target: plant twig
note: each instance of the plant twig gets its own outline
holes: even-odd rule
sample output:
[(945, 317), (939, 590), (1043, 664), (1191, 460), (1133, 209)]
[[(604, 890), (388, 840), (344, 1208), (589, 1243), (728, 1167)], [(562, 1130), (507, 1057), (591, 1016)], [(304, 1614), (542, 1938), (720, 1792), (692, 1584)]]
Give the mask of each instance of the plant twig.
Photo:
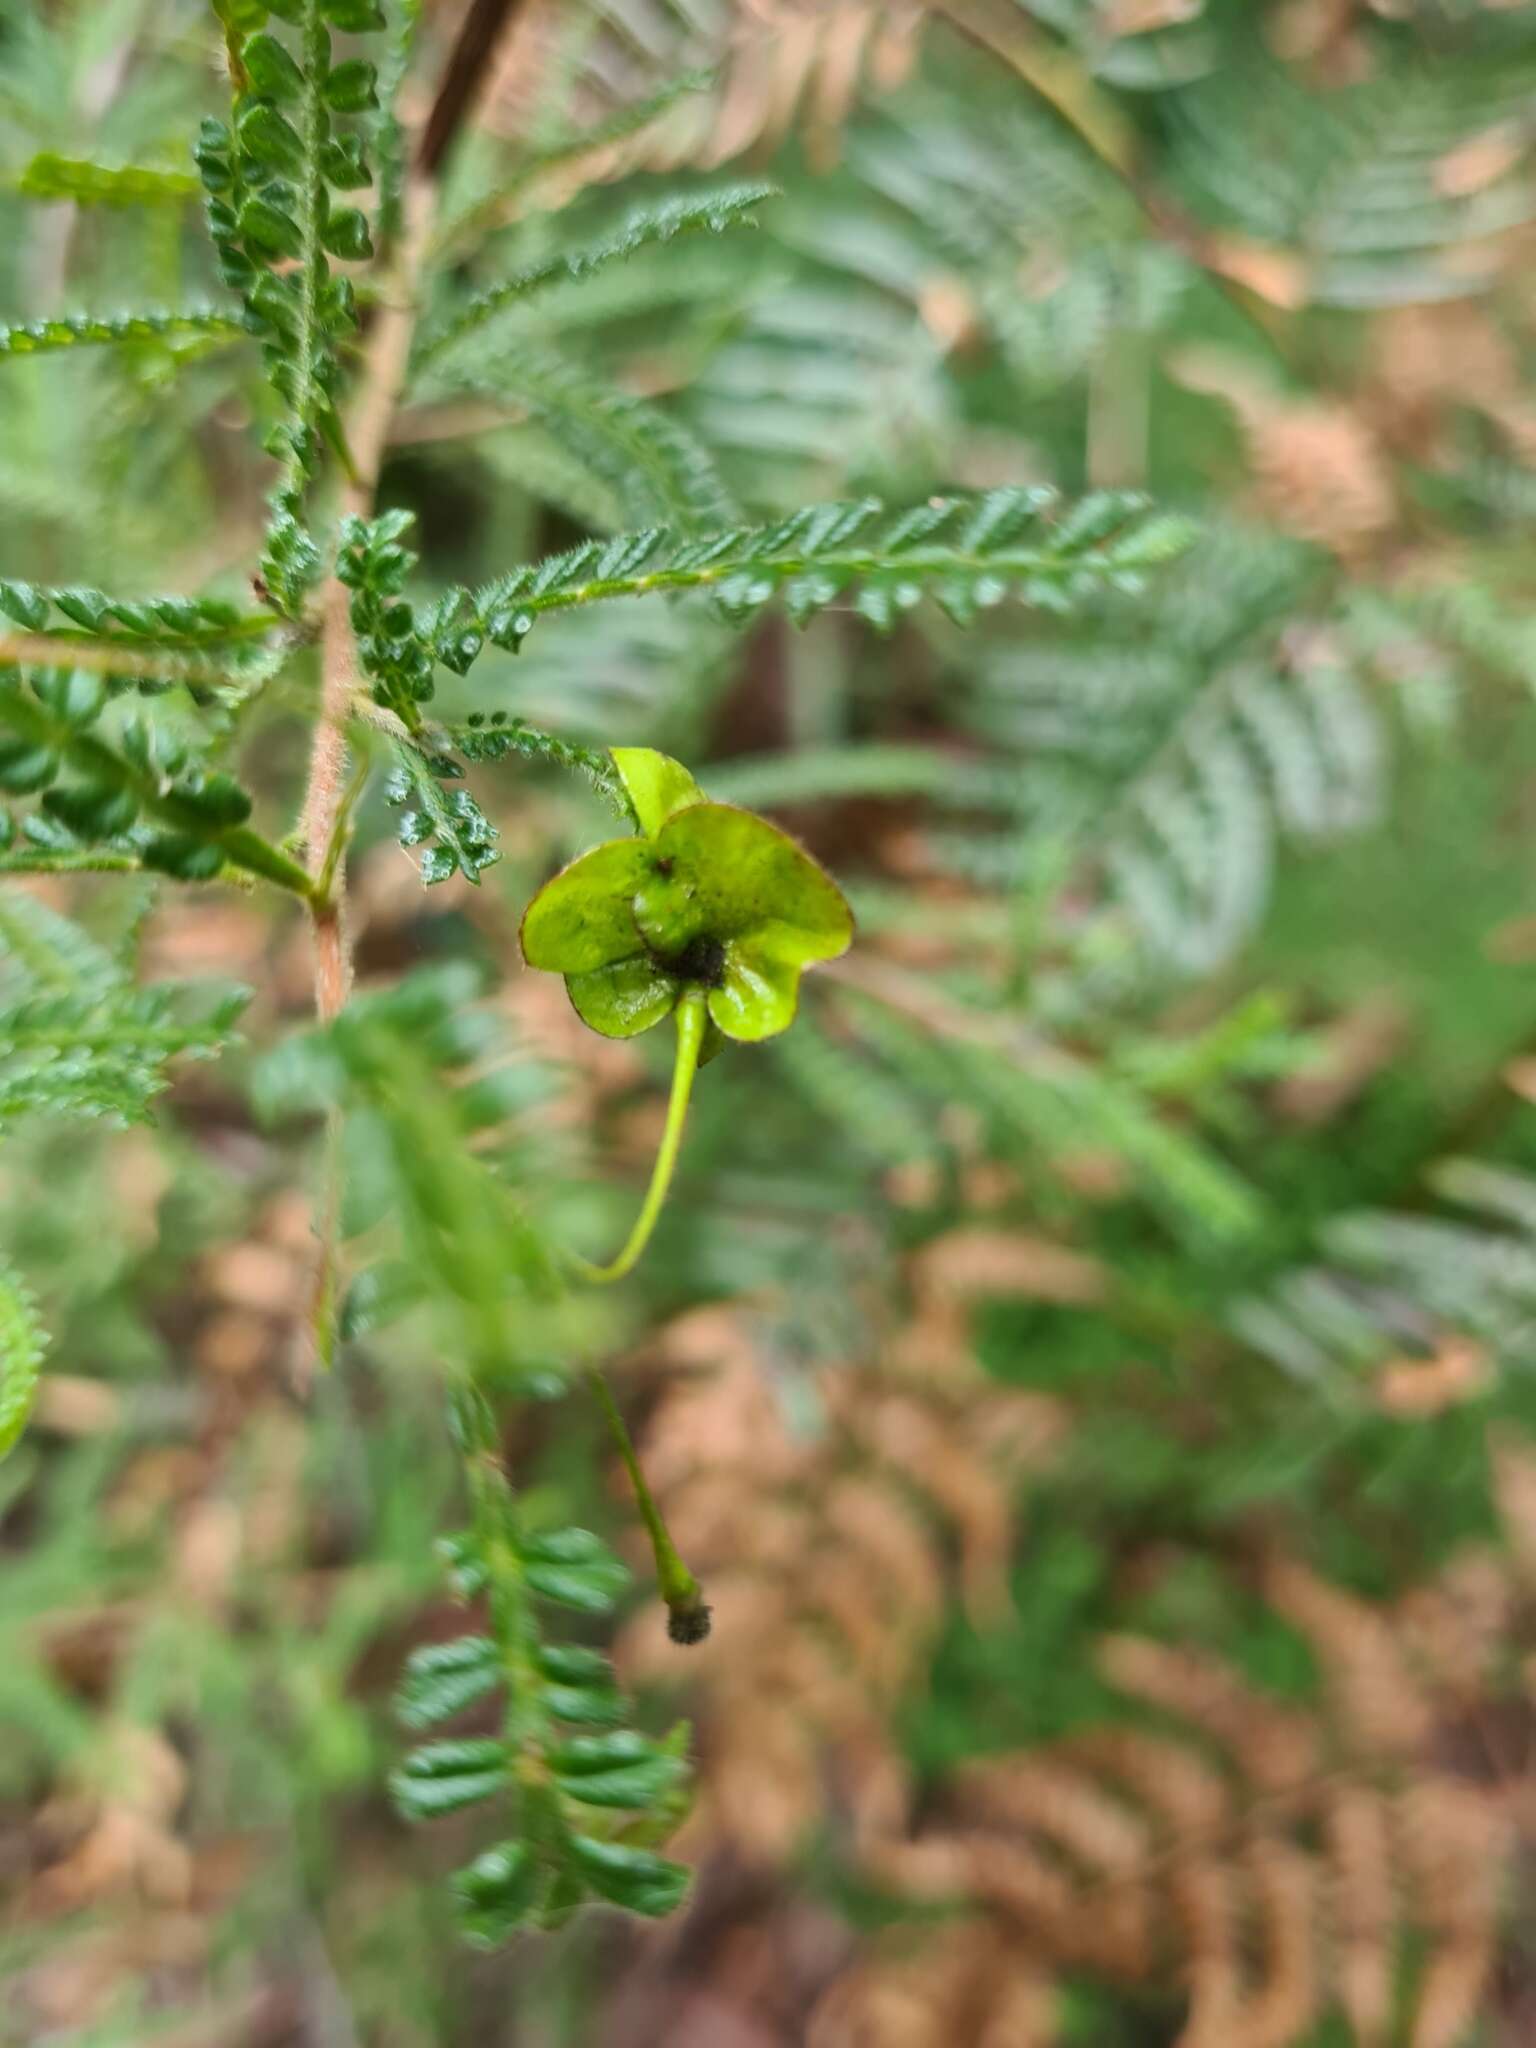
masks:
[[(315, 730), (302, 826), (310, 872), (318, 879), (329, 874), (329, 884), (314, 906), (316, 1010), (322, 1022), (333, 1020), (345, 1003), (352, 970), (344, 900), (344, 859), (337, 842), (346, 786), (347, 721), (361, 685), (346, 588), (332, 575), (322, 593), (321, 665), (322, 687), (320, 714)], [(404, 228), (391, 286), (369, 341), (345, 432), (357, 475), (343, 486), (340, 509), (343, 515), (370, 516), (390, 426), (403, 385), (416, 309), (415, 302), (435, 197), (432, 182), (413, 178), (406, 187)]]
[[(343, 439), (351, 455), (351, 470), (341, 494), (340, 515), (371, 516), (381, 467), (405, 381), (422, 273), (428, 252), (440, 170), (469, 109), (495, 43), (522, 0), (473, 0), (426, 122), (403, 198), (403, 232), (378, 317), (368, 338), (360, 376), (344, 422)], [(321, 645), (322, 695), (303, 814), (303, 832), (311, 873), (318, 878), (330, 868), (334, 880), (314, 910), (316, 1009), (322, 1021), (330, 1021), (344, 1005), (350, 980), (350, 950), (345, 917), (343, 860), (335, 845), (346, 783), (346, 726), (361, 683), (346, 590), (333, 575), (323, 589)]]
[(520, 11), (524, 0), (472, 0), (449, 58), (433, 106), (421, 133), (416, 156), (416, 171), (421, 178), (435, 179), (457, 134), (491, 72), (493, 54), (513, 16)]
[[(311, 903), (316, 1013), (323, 1024), (333, 1021), (345, 1006), (353, 975), (345, 893), (345, 840), (349, 810), (347, 725), (362, 685), (346, 587), (332, 574), (321, 592), (321, 704), (313, 739), (302, 826), (308, 866), (317, 888)], [(354, 467), (341, 492), (341, 515), (370, 516), (389, 430), (404, 382), (416, 310), (416, 297), (436, 196), (431, 181), (412, 179), (405, 189), (403, 231), (389, 289), (369, 342), (344, 433)], [(327, 1136), (317, 1228), (319, 1248), (308, 1322), (315, 1354), (323, 1365), (331, 1361), (338, 1296), (336, 1258), (341, 1202), (341, 1132), (334, 1115)]]
[[(475, 83), (503, 26), (521, 0), (474, 0), (428, 118), (403, 196), (401, 236), (340, 438), (351, 454), (340, 496), (340, 516), (372, 516), (380, 470), (405, 382), (437, 195), (437, 176), (473, 100)], [(332, 573), (321, 595), (321, 703), (313, 740), (301, 825), (308, 867), (317, 887), (311, 904), (316, 1012), (322, 1023), (333, 1021), (346, 1004), (352, 973), (345, 890), (345, 836), (348, 805), (347, 724), (362, 685), (346, 589)], [(309, 1322), (319, 1357), (329, 1357), (336, 1296), (336, 1252), (340, 1206), (339, 1131), (332, 1120), (318, 1228), (320, 1244)]]

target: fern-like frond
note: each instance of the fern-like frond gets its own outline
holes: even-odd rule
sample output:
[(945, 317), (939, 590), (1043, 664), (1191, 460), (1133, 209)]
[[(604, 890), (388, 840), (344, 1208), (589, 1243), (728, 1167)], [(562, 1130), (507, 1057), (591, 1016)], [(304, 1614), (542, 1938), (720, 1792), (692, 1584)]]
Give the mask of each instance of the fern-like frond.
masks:
[(397, 810), (396, 835), (402, 846), (423, 848), (420, 865), (423, 882), (431, 885), (461, 872), (469, 882), (478, 883), (483, 870), (498, 860), (497, 833), (472, 795), (461, 787), (445, 789), (444, 784), (462, 776), (462, 769), (451, 753), (427, 754), (406, 741), (394, 745), (394, 764), (385, 782), (385, 800)]
[[(718, 1593), (717, 1630), (694, 1654), (708, 1773), (703, 1784), (703, 1831), (757, 1865), (783, 1866), (828, 1817), (829, 1801), (855, 1838), (881, 1831), (904, 1807), (908, 1775), (889, 1726), (890, 1703), (925, 1674), (955, 1596), (982, 1612), (995, 1595), (1016, 1527), (1020, 1480), (1046, 1462), (1064, 1419), (1051, 1402), (986, 1383), (968, 1354), (954, 1290), (937, 1316), (923, 1312), (878, 1357), (828, 1360), (805, 1391), (808, 1427), (794, 1423), (776, 1393), (779, 1362), (798, 1346), (792, 1328), (776, 1322), (771, 1299), (713, 1302), (661, 1328), (653, 1342), (667, 1372), (642, 1438), (642, 1454), (660, 1482), (668, 1522)], [(662, 1643), (634, 1629), (623, 1665), (638, 1678), (673, 1679)]]
[(182, 311), (154, 311), (110, 316), (74, 315), (42, 319), (15, 325), (0, 325), (0, 355), (27, 355), (75, 349), (84, 346), (117, 346), (159, 342), (168, 346), (191, 341), (216, 342), (249, 334), (245, 320), (212, 308), (195, 308)]
[(506, 308), (525, 303), (550, 285), (587, 276), (627, 259), (645, 247), (667, 243), (690, 233), (723, 233), (730, 227), (756, 225), (755, 207), (774, 195), (774, 186), (757, 181), (699, 194), (686, 194), (657, 202), (632, 215), (615, 236), (585, 249), (575, 249), (490, 287), (477, 294), (436, 332), (424, 336), (416, 353), (418, 371), (454, 349)]
[(683, 540), (661, 528), (585, 543), (565, 554), (516, 571), (477, 593), (472, 608), (480, 631), (497, 645), (515, 648), (543, 613), (660, 590), (707, 589), (733, 621), (746, 620), (780, 594), (797, 623), (847, 596), (853, 611), (883, 631), (929, 594), (963, 625), (1010, 597), (1051, 610), (1064, 610), (1097, 590), (1138, 588), (1146, 570), (1177, 558), (1191, 543), (1195, 532), (1188, 520), (1154, 510), (1137, 494), (1101, 493), (1067, 506), (1051, 490), (1012, 488), (973, 498), (939, 498), (892, 517), (877, 500), (809, 507), (773, 524)]
[(955, 389), (946, 374), (945, 348), (910, 295), (927, 263), (898, 250), (890, 267), (901, 274), (899, 289), (883, 275), (869, 283), (861, 272), (828, 279), (820, 266), (756, 294), (679, 399), (689, 418), (729, 466), (739, 492), (766, 515), (844, 489), (849, 474), (869, 475), (898, 500), (946, 472), (955, 425)]
[[(254, 800), (230, 774), (208, 769), (187, 739), (139, 715), (109, 741), (95, 728), (109, 698), (105, 679), (93, 669), (39, 669), (28, 674), (0, 667), (0, 790), (40, 798), (40, 808), (24, 821), (23, 836), (49, 854), (91, 847), (136, 854), (142, 864), (187, 881), (211, 879), (231, 864), (305, 897), (312, 893), (313, 883), (303, 867), (247, 826)], [(3, 813), (3, 843), (12, 845), (15, 823)]]
[(531, 188), (561, 173), (574, 174), (578, 183), (583, 160), (600, 159), (617, 145), (652, 128), (679, 101), (708, 89), (715, 74), (708, 68), (685, 69), (649, 93), (568, 134), (521, 149), (515, 165), (468, 198), (442, 222), (441, 237), (446, 247), (473, 246), (486, 234), (515, 216)]
[(125, 1123), (145, 1121), (152, 1098), (168, 1084), (168, 1064), (177, 1057), (210, 1058), (229, 1044), (249, 991), (224, 983), (135, 986), (119, 963), (81, 928), (15, 887), (0, 889), (0, 1127), (28, 1113), (78, 1115)]
[(627, 520), (663, 519), (691, 531), (724, 525), (738, 515), (708, 448), (688, 426), (653, 403), (631, 395), (537, 341), (520, 337), (500, 339), (472, 357), (473, 367), (457, 375), (450, 361), (436, 381), (447, 388), (484, 394), (528, 408), (563, 449), (610, 489)]
[(792, 238), (797, 249), (838, 271), (847, 289), (871, 283), (911, 301), (914, 315), (922, 314), (924, 284), (936, 271), (953, 276), (960, 317), (993, 334), (1024, 391), (1049, 390), (1088, 370), (1114, 333), (1154, 331), (1168, 322), (1193, 271), (1175, 250), (1145, 240), (1135, 203), (1119, 177), (1076, 135), (1031, 101), (981, 90), (974, 105), (960, 110), (952, 94), (931, 89), (906, 93), (883, 117), (860, 124), (849, 138), (847, 196), (838, 208), (815, 203), (814, 193), (799, 194)]
[(848, 974), (851, 998), (838, 998), (851, 1029), (884, 1068), (893, 1072), (938, 1114), (944, 1104), (962, 1100), (972, 1106), (1007, 1149), (1020, 1145), (1030, 1154), (1056, 1160), (1095, 1146), (1127, 1164), (1150, 1201), (1194, 1238), (1239, 1241), (1253, 1236), (1264, 1214), (1256, 1192), (1212, 1148), (1165, 1116), (1149, 1092), (1041, 1036), (1010, 1024), (1005, 1013), (991, 1012), (876, 966)]
[(167, 1066), (175, 1057), (211, 1058), (227, 1047), (249, 991), (168, 983), (144, 990), (121, 985), (98, 997), (45, 996), (0, 1009), (0, 1127), (26, 1113), (96, 1117), (124, 1124), (147, 1120), (151, 1098), (168, 1084)]
[(1506, 233), (1530, 221), (1533, 203), (1528, 179), (1518, 174), (1518, 152), (1463, 192), (1447, 169), (1459, 148), (1518, 120), (1533, 79), (1530, 58), (1474, 52), (1384, 65), (1357, 86), (1319, 95), (1245, 41), (1239, 60), (1165, 100), (1174, 140), (1169, 168), (1181, 194), (1206, 216), (1298, 253), (1305, 265), (1307, 296), (1315, 303), (1366, 309), (1462, 296), (1479, 287), (1458, 254), (1470, 240)]
[(901, 1076), (868, 1057), (865, 1047), (827, 1031), (813, 1016), (802, 1016), (775, 1049), (775, 1058), (791, 1084), (837, 1133), (849, 1140), (856, 1153), (893, 1166), (937, 1159), (942, 1145), (930, 1105)]
[(227, 601), (176, 595), (129, 599), (112, 597), (92, 586), (45, 587), (14, 579), (0, 579), (0, 612), (29, 632), (58, 632), (61, 655), (67, 656), (69, 638), (81, 634), (94, 638), (109, 638), (119, 633), (137, 644), (175, 648), (203, 648), (262, 639), (272, 635), (278, 623), (268, 613), (245, 613)]
[(904, 2048), (946, 2048), (974, 2027), (985, 2029), (976, 2038), (1020, 2044), (1018, 2048), (1059, 2048), (1062, 1999), (1058, 1985), (1008, 1928), (982, 1920), (961, 1919), (927, 1931), (902, 1928), (863, 1947), (857, 1960), (821, 1994), (809, 2018), (805, 2048), (848, 2048), (848, 2044), (880, 2039), (889, 2014), (899, 2014)]
[[(492, 122), (518, 137), (537, 132), (546, 80), (557, 77), (584, 119), (605, 135), (605, 146), (574, 154), (572, 173), (594, 181), (638, 169), (674, 170), (685, 163), (710, 168), (781, 143), (795, 127), (803, 127), (810, 154), (823, 165), (836, 155), (841, 132), (866, 82), (878, 90), (907, 76), (931, 11), (926, 5), (890, 4), (890, 0), (822, 0), (820, 5), (732, 4), (732, 0), (601, 1), (576, 20), (549, 0), (528, 8), (487, 111)], [(708, 66), (702, 90), (668, 95), (668, 75), (685, 66)], [(637, 103), (646, 109), (645, 121), (626, 122), (626, 108)]]
[[(1315, 596), (1310, 560), (1300, 550), (1233, 528), (1213, 534), (1137, 602), (1035, 634), (1027, 644), (987, 646), (965, 680), (973, 732), (1010, 758), (1013, 773), (983, 805), (1014, 825), (945, 834), (935, 843), (955, 870), (988, 881), (1056, 868), (1071, 883), (1061, 905), (1082, 926), (1084, 882), (1093, 885), (1095, 912), (1109, 910), (1121, 933), (1117, 966), (1104, 955), (1084, 999), (1091, 1011), (1116, 972), (1144, 980), (1207, 972), (1250, 937), (1267, 906), (1275, 867), (1285, 842), (1321, 843), (1363, 828), (1378, 816), (1385, 792), (1388, 737), (1370, 667), (1344, 633), (1319, 623), (1300, 624)], [(955, 787), (968, 786), (963, 763)]]
[(11, 997), (66, 993), (83, 998), (107, 993), (121, 982), (121, 973), (110, 952), (75, 923), (21, 889), (0, 890), (0, 980)]
[(402, 1718), (418, 1729), (439, 1723), (479, 1697), (505, 1692), (504, 1732), (498, 1737), (433, 1739), (409, 1754), (391, 1782), (397, 1805), (407, 1818), (425, 1821), (479, 1803), (504, 1804), (513, 1833), (457, 1874), (454, 1884), (465, 1933), (480, 1946), (498, 1945), (523, 1925), (558, 1926), (587, 1900), (613, 1903), (644, 1915), (663, 1916), (679, 1905), (688, 1885), (688, 1871), (654, 1851), (687, 1811), (686, 1727), (658, 1743), (630, 1727), (630, 1708), (601, 1652), (547, 1642), (539, 1610), (547, 1604), (590, 1616), (608, 1613), (629, 1575), (595, 1535), (580, 1528), (538, 1529), (521, 1514), (503, 1472), (494, 1424), (481, 1397), (466, 1388), (455, 1396), (456, 1426), (469, 1460), (475, 1517), (471, 1530), (445, 1544), (461, 1595), (484, 1595), (492, 1633), (428, 1647), (410, 1659), (399, 1701)]
[(1475, 1389), (1494, 1360), (1523, 1366), (1530, 1342), (1532, 1303), (1536, 1298), (1536, 1180), (1521, 1172), (1471, 1159), (1450, 1158), (1433, 1167), (1426, 1180), (1445, 1208), (1425, 1214), (1363, 1209), (1327, 1221), (1318, 1234), (1316, 1259), (1282, 1276), (1264, 1293), (1236, 1301), (1228, 1317), (1235, 1332), (1284, 1370), (1341, 1396), (1377, 1391), (1390, 1401), (1397, 1396), (1378, 1376), (1395, 1373), (1400, 1390), (1417, 1374), (1432, 1388), (1437, 1366), (1448, 1370), (1447, 1387), (1463, 1369), (1467, 1391)]
[(1186, 974), (1209, 971), (1230, 955), (1255, 927), (1268, 899), (1279, 826), (1300, 837), (1325, 838), (1358, 828), (1375, 815), (1380, 795), (1382, 744), (1378, 723), (1358, 677), (1343, 665), (1320, 665), (1295, 676), (1260, 670), (1236, 674), (1205, 697), (1197, 713), (1183, 721), (1173, 744), (1124, 789), (1121, 800), (1099, 826), (1110, 883), (1155, 957)]
[(927, 1827), (913, 1843), (875, 1843), (869, 1862), (890, 1889), (926, 1906), (965, 1899), (1042, 1977), (1075, 1972), (1151, 1988), (1174, 1962), (1186, 2012), (1182, 2041), (1258, 2048), (1315, 2039), (1387, 2040), (1394, 2009), (1413, 2015), (1412, 2039), (1448, 2044), (1469, 2039), (1494, 1971), (1502, 1896), (1519, 1851), (1514, 1773), (1465, 1774), (1444, 1761), (1447, 1738), (1467, 1709), (1450, 1688), (1498, 1688), (1490, 1666), (1504, 1646), (1516, 1582), (1494, 1552), (1466, 1558), (1479, 1612), (1468, 1616), (1456, 1571), (1395, 1607), (1364, 1601), (1284, 1555), (1269, 1560), (1263, 1590), (1276, 1615), (1303, 1638), (1323, 1680), (1312, 1698), (1281, 1697), (1212, 1653), (1127, 1632), (1102, 1638), (1094, 1663), (1121, 1703), (1117, 1717), (1029, 1751), (966, 1761), (949, 1785), (947, 1824)]

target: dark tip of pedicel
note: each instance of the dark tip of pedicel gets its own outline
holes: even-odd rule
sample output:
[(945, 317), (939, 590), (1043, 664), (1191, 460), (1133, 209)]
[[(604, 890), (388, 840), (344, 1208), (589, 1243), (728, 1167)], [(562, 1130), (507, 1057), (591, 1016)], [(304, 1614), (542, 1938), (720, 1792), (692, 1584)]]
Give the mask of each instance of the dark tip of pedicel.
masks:
[(671, 1642), (686, 1647), (695, 1646), (707, 1639), (711, 1631), (712, 1621), (712, 1608), (701, 1600), (688, 1607), (675, 1607), (669, 1610), (667, 1632)]

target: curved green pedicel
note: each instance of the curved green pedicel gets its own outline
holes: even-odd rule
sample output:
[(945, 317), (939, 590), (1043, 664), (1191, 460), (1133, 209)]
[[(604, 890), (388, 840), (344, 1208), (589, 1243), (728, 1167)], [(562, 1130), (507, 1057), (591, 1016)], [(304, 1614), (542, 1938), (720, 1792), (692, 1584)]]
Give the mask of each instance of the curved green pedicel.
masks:
[(572, 1001), (584, 1021), (604, 1035), (628, 1038), (663, 1020), (688, 988), (703, 990), (712, 1027), (700, 1057), (709, 1059), (722, 1036), (753, 1043), (786, 1030), (796, 1013), (800, 977), (806, 967), (841, 955), (852, 939), (853, 920), (842, 894), (820, 865), (789, 836), (751, 812), (709, 801), (683, 766), (651, 749), (613, 749), (613, 757), (642, 829), (638, 836), (594, 847), (562, 870), (534, 898), (523, 921), (522, 946), (529, 965), (564, 974)]

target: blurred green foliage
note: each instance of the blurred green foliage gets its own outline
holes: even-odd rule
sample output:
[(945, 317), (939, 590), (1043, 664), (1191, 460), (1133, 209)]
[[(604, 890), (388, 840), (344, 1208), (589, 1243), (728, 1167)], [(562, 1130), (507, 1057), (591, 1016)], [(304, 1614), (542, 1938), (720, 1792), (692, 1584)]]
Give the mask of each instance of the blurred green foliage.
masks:
[[(313, 1033), (290, 911), (231, 892), (222, 936), (163, 881), (75, 867), (271, 873), (292, 849), (201, 800), (226, 761), (271, 819), (293, 810), (317, 691), (315, 654), (241, 585), (256, 558), (293, 615), (316, 573), (332, 390), (283, 373), (290, 271), (277, 228), (264, 313), (230, 229), (222, 283), (199, 219), (190, 137), (227, 111), (219, 26), (199, 4), (0, 5), (0, 605), (5, 629), (90, 639), (126, 668), (76, 717), (3, 755), (7, 863), (61, 871), (0, 908), (0, 1348), (25, 1362), (46, 1328), (57, 1385), (1, 1473), (0, 1818), (29, 1882), (4, 1958), (18, 1991), (0, 2038), (138, 2044), (198, 2023), (219, 2041), (703, 2043), (694, 1995), (787, 2045), (864, 1962), (964, 1919), (883, 1879), (844, 1809), (836, 1744), (787, 1858), (730, 1822), (720, 1667), (675, 1688), (700, 1721), (699, 1905), (671, 1959), (599, 1919), (466, 1963), (444, 1874), (492, 1934), (526, 1907), (523, 1864), (459, 1818), (407, 1832), (385, 1788), (446, 1812), (489, 1750), (411, 1765), (390, 1705), (403, 1668), (482, 1625), (451, 1605), (436, 1545), (467, 1511), (442, 1413), (445, 1369), (471, 1368), (523, 1490), (480, 1502), (482, 1541), (514, 1558), (496, 1634), (524, 1629), (539, 1573), (578, 1616), (538, 1681), (609, 1699), (607, 1550), (558, 1555), (573, 1522), (620, 1535), (594, 1423), (563, 1392), (581, 1358), (621, 1355), (637, 1427), (665, 1395), (640, 1369), (680, 1313), (727, 1303), (756, 1320), (768, 1394), (795, 1443), (838, 1440), (826, 1387), (893, 1363), (919, 1313), (921, 1260), (978, 1226), (1019, 1246), (968, 1305), (961, 1340), (976, 1388), (1048, 1402), (1061, 1438), (1013, 1489), (1002, 1605), (960, 1598), (947, 1521), (908, 1475), (945, 1589), (943, 1615), (879, 1715), (913, 1782), (897, 1834), (946, 1814), (968, 1767), (1179, 1720), (1107, 1674), (1099, 1645), (1129, 1635), (1216, 1660), (1257, 1698), (1323, 1720), (1331, 1666), (1264, 1574), (1278, 1555), (1390, 1617), (1476, 1546), (1505, 1543), (1494, 1456), (1531, 1438), (1536, 1149), (1524, 1069), (1536, 1030), (1525, 856), (1536, 745), (1529, 577), (1533, 7), (1041, 4), (829, 10), (798, 42), (754, 8), (606, 0), (550, 14), (448, 170), (417, 363), (350, 582), (374, 697), (403, 729), (374, 730), (356, 828), (362, 993), (333, 1032)], [(662, 1073), (647, 1048), (616, 1069), (528, 1005), (513, 942), (522, 907), (556, 866), (613, 828), (598, 800), (614, 742), (681, 753), (713, 796), (775, 814), (846, 884), (861, 935), (845, 974), (811, 978), (795, 1033), (710, 1067), (654, 1251), (620, 1299), (568, 1299), (551, 1248), (617, 1232)], [(1003, 564), (1034, 609), (1002, 603), (956, 512), (932, 508), (935, 560), (861, 559), (874, 512), (818, 534), (808, 503), (1012, 505), (1008, 548), (1032, 546), (1023, 494), (1084, 492), (1127, 549), (1055, 611), (1050, 564)], [(1053, 1979), (1045, 2040), (1162, 2048), (1188, 2021), (1180, 1956), (1118, 1978), (972, 1896)], [(1441, 2034), (1418, 2032), (1444, 1931), (1405, 1907), (1392, 1946), (1394, 2043), (1518, 2040), (1531, 1995), (1512, 1861), (1502, 1942)], [(325, 1115), (340, 1115), (349, 1288), (336, 1369), (293, 1392), (310, 1242), (284, 1199), (314, 1185)], [(365, 10), (386, 104), (375, 116), (357, 73), (326, 115), (333, 257), (361, 249), (349, 208), (399, 204), (394, 72)], [(675, 1903), (676, 1750), (621, 1727), (599, 1762), (640, 1771), (664, 1826), (587, 1859), (592, 1890), (650, 1910)], [(1522, 1757), (1529, 1717), (1514, 1626), (1438, 1723), (1440, 1748), (1491, 1802), (1519, 1766), (1461, 1762), (1473, 1729)], [(537, 1728), (532, 1828), (587, 1842), (572, 1725)], [(1295, 2023), (1274, 2048), (1368, 2040), (1327, 1984)], [(873, 2042), (981, 2042), (980, 2003)], [(777, 2006), (728, 1942), (756, 1925), (782, 1954)], [(1039, 1239), (1091, 1263), (1091, 1288), (1032, 1284)], [(65, 766), (65, 784), (135, 801), (102, 821), (40, 795)], [(396, 831), (446, 889), (400, 904)], [(453, 9), (389, 10), (440, 61)], [(721, 1602), (725, 1660), (767, 1654)], [(115, 1815), (126, 1863), (77, 1854)], [(1364, 1774), (1393, 1798), (1416, 1766), (1398, 1757)], [(792, 1568), (809, 1586), (833, 1561), (825, 1535)], [(821, 1931), (812, 1964), (784, 1932), (797, 1912)], [(174, 1919), (198, 1935), (162, 1953), (143, 1930)], [(284, 131), (241, 139), (280, 173)]]

